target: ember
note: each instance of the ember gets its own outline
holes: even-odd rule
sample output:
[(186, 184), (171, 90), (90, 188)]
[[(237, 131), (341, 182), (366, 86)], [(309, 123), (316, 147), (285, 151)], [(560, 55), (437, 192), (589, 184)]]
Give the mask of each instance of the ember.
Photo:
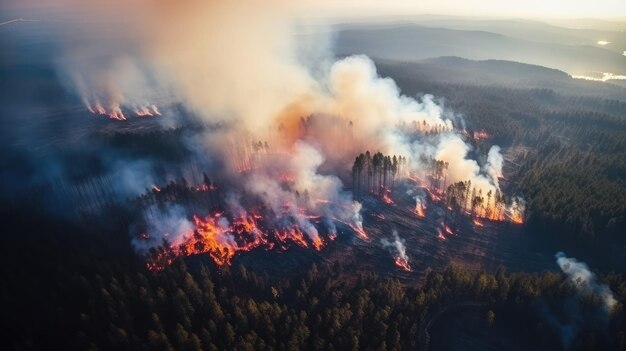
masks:
[(412, 269), (409, 263), (404, 258), (400, 257), (396, 257), (396, 258), (394, 261), (395, 265), (400, 268), (408, 272), (411, 272), (412, 270)]

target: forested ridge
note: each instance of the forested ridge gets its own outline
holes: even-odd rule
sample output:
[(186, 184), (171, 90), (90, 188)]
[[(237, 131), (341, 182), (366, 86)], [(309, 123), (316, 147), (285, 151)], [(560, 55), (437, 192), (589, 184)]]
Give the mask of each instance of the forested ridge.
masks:
[[(158, 273), (149, 272), (125, 241), (115, 241), (106, 233), (97, 229), (88, 238), (74, 226), (39, 219), (34, 221), (14, 215), (5, 221), (32, 234), (13, 238), (9, 245), (2, 245), (3, 273), (2, 297), (4, 304), (3, 323), (10, 349), (143, 350), (236, 350), (354, 350), (363, 349), (382, 350), (425, 349), (429, 343), (428, 333), (424, 333), (425, 323), (441, 309), (456, 303), (474, 303), (484, 305), (484, 326), (513, 323), (529, 327), (522, 333), (535, 345), (556, 349), (562, 348), (559, 331), (547, 323), (540, 306), (548, 306), (555, 314), (567, 310), (574, 301), (581, 306), (578, 318), (596, 318), (601, 302), (596, 295), (576, 296), (575, 287), (560, 274), (548, 272), (540, 274), (508, 273), (501, 269), (494, 274), (482, 272), (473, 273), (452, 265), (442, 272), (429, 272), (423, 285), (408, 284), (370, 272), (355, 273), (346, 271), (338, 264), (320, 262), (311, 264), (307, 270), (273, 278), (258, 267), (247, 267), (236, 262), (232, 267), (217, 268), (200, 256), (188, 261), (181, 259)], [(573, 349), (619, 350), (626, 346), (624, 304), (626, 300), (626, 283), (619, 274), (606, 274), (603, 279), (617, 295), (618, 305), (605, 323), (594, 327), (580, 328), (572, 344)]]
[(525, 152), (515, 158), (514, 169), (505, 183), (507, 192), (522, 194), (528, 202), (529, 225), (558, 234), (587, 241), (599, 239), (626, 241), (626, 132), (626, 100), (605, 99), (600, 96), (593, 98), (587, 90), (585, 96), (567, 95), (551, 89), (545, 89), (505, 86), (457, 84), (453, 82), (429, 81), (411, 74), (405, 66), (382, 65), (381, 74), (393, 77), (406, 95), (413, 95), (427, 92), (443, 99), (446, 106), (463, 117), (469, 130), (486, 130), (491, 136), (488, 142), (475, 144), (477, 150), (484, 153), (490, 145), (497, 144), (506, 147), (523, 147)]

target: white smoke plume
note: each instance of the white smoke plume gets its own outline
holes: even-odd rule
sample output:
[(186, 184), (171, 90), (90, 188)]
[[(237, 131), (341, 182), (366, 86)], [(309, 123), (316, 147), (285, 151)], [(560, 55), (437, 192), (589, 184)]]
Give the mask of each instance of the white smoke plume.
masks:
[[(350, 194), (344, 191), (342, 183), (336, 176), (318, 174), (318, 168), (324, 163), (324, 157), (315, 147), (303, 142), (297, 142), (294, 146), (293, 154), (283, 162), (275, 162), (267, 163), (243, 176), (243, 183), (246, 191), (258, 197), (266, 207), (270, 208), (277, 221), (292, 221), (306, 233), (313, 243), (317, 243), (321, 240), (317, 229), (311, 221), (311, 216), (326, 218), (325, 223), (329, 232), (333, 234), (337, 232), (333, 220), (338, 220), (362, 229), (361, 218), (359, 214), (360, 205), (352, 200)], [(289, 178), (286, 183), (285, 177)]]
[(399, 237), (398, 232), (394, 229), (392, 233), (393, 237), (393, 241), (391, 241), (386, 238), (381, 238), (382, 247), (394, 249), (392, 253), (394, 256), (396, 264), (410, 271), (409, 258), (406, 252), (405, 240)]
[(504, 160), (500, 152), (501, 150), (499, 146), (495, 145), (490, 148), (488, 153), (487, 162), (485, 166), (487, 174), (488, 174), (496, 187), (500, 186), (499, 185), (499, 180), (502, 176), (502, 169)]
[(578, 261), (576, 258), (569, 258), (562, 252), (558, 252), (555, 256), (557, 263), (570, 282), (574, 285), (579, 293), (585, 295), (594, 295), (600, 297), (603, 309), (608, 313), (612, 312), (617, 303), (613, 293), (607, 285), (599, 283), (594, 273), (592, 273), (586, 263)]
[[(349, 198), (338, 175), (346, 171), (356, 155), (366, 150), (378, 150), (386, 154), (398, 154), (409, 158), (409, 170), (420, 175), (425, 173), (424, 157), (448, 162), (447, 184), (468, 180), (484, 193), (498, 189), (498, 178), (501, 174), (502, 158), (497, 147), (490, 149), (487, 163), (482, 167), (468, 155), (472, 149), (455, 130), (455, 117), (430, 95), (414, 98), (403, 95), (393, 80), (379, 76), (373, 61), (364, 56), (354, 56), (335, 61), (328, 52), (328, 39), (318, 40), (320, 36), (297, 36), (294, 31), (302, 24), (303, 7), (279, 0), (264, 2), (246, 0), (238, 2), (185, 0), (178, 2), (132, 2), (88, 0), (74, 5), (81, 10), (81, 20), (72, 23), (61, 35), (67, 35), (65, 55), (60, 60), (71, 64), (61, 67), (89, 108), (96, 109), (101, 104), (106, 113), (118, 119), (125, 118), (122, 111), (129, 106), (138, 114), (159, 112), (152, 106), (154, 93), (171, 95), (209, 125), (221, 125), (222, 129), (209, 131), (198, 145), (196, 154), (203, 154), (225, 166), (218, 176), (234, 184), (233, 194), (254, 195), (272, 213), (274, 221), (295, 223), (315, 243), (321, 235), (309, 216), (321, 216), (330, 233), (335, 233), (333, 220), (342, 221), (362, 232), (360, 205)], [(234, 195), (227, 203), (231, 215), (244, 211)], [(396, 234), (399, 257), (407, 259), (404, 246)], [(251, 141), (262, 141), (263, 148), (251, 147)], [(307, 12), (315, 6), (305, 0)], [(312, 50), (319, 42), (322, 49)]]
[[(208, 122), (227, 121), (233, 130), (218, 139), (240, 140), (242, 135), (249, 133), (259, 140), (272, 140), (273, 148), (289, 151), (298, 139), (309, 139), (324, 155), (327, 162), (337, 164), (345, 163), (366, 149), (411, 157), (414, 171), (422, 169), (419, 156), (433, 157), (450, 163), (448, 183), (469, 180), (485, 193), (498, 187), (497, 178), (502, 173), (498, 148), (491, 149), (488, 164), (483, 171), (476, 161), (466, 158), (470, 148), (453, 130), (455, 118), (427, 94), (419, 100), (402, 95), (392, 79), (379, 77), (373, 62), (365, 56), (348, 57), (334, 63), (323, 35), (295, 35), (304, 28), (302, 17), (316, 8), (312, 2), (303, 1), (292, 4), (277, 0), (270, 3), (185, 0), (175, 5), (169, 3), (104, 1), (92, 0), (81, 3), (65, 0), (80, 9), (82, 18), (60, 33), (73, 40), (64, 40), (68, 48), (60, 61), (68, 63), (63, 68), (91, 110), (102, 106), (105, 113), (119, 119), (125, 118), (121, 107), (128, 106), (137, 114), (158, 113), (152, 106), (153, 95), (167, 87), (168, 92)], [(417, 138), (412, 133), (417, 132), (440, 132), (439, 138)], [(230, 150), (223, 150), (225, 143), (212, 143), (212, 152), (221, 152), (226, 159)], [(317, 117), (303, 129), (300, 118), (310, 115)]]
[[(566, 256), (564, 252), (556, 252), (555, 257), (558, 265), (567, 278), (568, 282), (574, 286), (577, 295), (559, 302), (563, 304), (561, 312), (556, 312), (544, 301), (539, 301), (538, 305), (539, 311), (546, 322), (560, 334), (564, 349), (570, 349), (579, 332), (586, 329), (599, 330), (607, 327), (609, 318), (618, 303), (609, 287), (598, 282), (596, 277), (585, 263)], [(594, 311), (590, 311), (582, 306), (583, 298), (591, 295), (599, 299), (601, 303), (601, 309)]]
[(162, 210), (155, 205), (145, 211), (144, 216), (148, 217), (146, 222), (149, 223), (146, 234), (149, 237), (133, 237), (131, 243), (137, 252), (141, 254), (146, 254), (150, 248), (157, 247), (163, 245), (165, 240), (173, 245), (180, 245), (188, 237), (193, 234), (194, 225), (186, 217), (186, 211), (182, 206), (176, 205), (172, 205)]

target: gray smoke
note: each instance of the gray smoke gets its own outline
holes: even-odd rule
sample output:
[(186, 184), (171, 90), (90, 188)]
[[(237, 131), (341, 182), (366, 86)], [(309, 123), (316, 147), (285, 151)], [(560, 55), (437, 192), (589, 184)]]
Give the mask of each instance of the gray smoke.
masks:
[(404, 262), (408, 263), (409, 259), (406, 251), (405, 240), (399, 237), (397, 230), (393, 230), (392, 234), (394, 239), (391, 241), (386, 238), (381, 238), (382, 247), (394, 249), (393, 250), (394, 257), (398, 258)]
[[(557, 263), (562, 271), (567, 277), (567, 281), (575, 287), (576, 295), (562, 301), (562, 313), (556, 313), (543, 301), (538, 302), (539, 311), (547, 323), (558, 332), (561, 337), (564, 349), (569, 349), (580, 331), (587, 329), (602, 329), (608, 326), (609, 317), (616, 307), (617, 303), (613, 293), (607, 285), (598, 282), (595, 275), (584, 262), (580, 262), (576, 259), (567, 257), (564, 252), (557, 252), (555, 256)], [(599, 298), (601, 304), (600, 308), (590, 312), (584, 307), (584, 299), (589, 296)]]
[(603, 308), (607, 313), (611, 313), (615, 307), (617, 303), (613, 293), (607, 285), (598, 282), (594, 273), (592, 273), (586, 263), (580, 262), (575, 258), (566, 257), (564, 252), (558, 252), (555, 256), (560, 269), (567, 275), (568, 279), (575, 287), (578, 293), (584, 295), (595, 295), (601, 299)]

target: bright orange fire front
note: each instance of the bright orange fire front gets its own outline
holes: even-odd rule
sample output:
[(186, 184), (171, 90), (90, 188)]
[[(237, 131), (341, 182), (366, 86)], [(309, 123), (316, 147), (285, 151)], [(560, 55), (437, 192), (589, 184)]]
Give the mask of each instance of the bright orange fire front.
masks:
[[(147, 263), (147, 269), (157, 272), (173, 262), (176, 257), (206, 254), (218, 265), (229, 265), (236, 254), (240, 252), (247, 252), (262, 247), (271, 250), (277, 245), (283, 251), (293, 244), (303, 248), (312, 248), (319, 251), (329, 242), (336, 238), (337, 232), (329, 232), (327, 240), (318, 235), (307, 235), (296, 225), (274, 229), (266, 230), (261, 229), (260, 221), (264, 219), (259, 215), (252, 215), (241, 217), (229, 222), (222, 212), (217, 212), (204, 218), (197, 216), (192, 217), (194, 229), (188, 233), (179, 233), (177, 242), (173, 242), (167, 247), (160, 249)], [(347, 223), (360, 238), (367, 238), (367, 235), (360, 225), (354, 225)], [(139, 239), (147, 240), (151, 237), (146, 231), (138, 235)]]

